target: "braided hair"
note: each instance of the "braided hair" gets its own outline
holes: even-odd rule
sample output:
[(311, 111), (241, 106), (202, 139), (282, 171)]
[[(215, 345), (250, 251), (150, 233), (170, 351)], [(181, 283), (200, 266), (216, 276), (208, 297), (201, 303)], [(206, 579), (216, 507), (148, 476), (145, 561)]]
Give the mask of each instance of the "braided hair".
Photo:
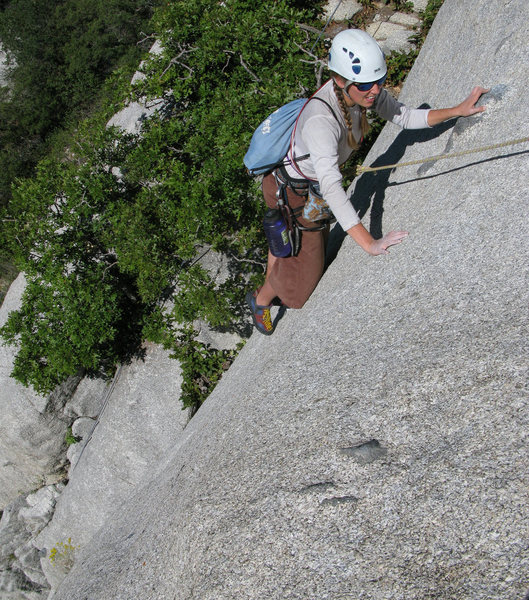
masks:
[[(359, 148), (360, 144), (355, 139), (352, 132), (352, 121), (350, 113), (344, 99), (344, 90), (339, 86), (333, 77), (333, 86), (341, 111), (346, 123), (348, 131), (347, 140), (350, 147), (355, 150)], [(362, 139), (366, 136), (369, 131), (369, 124), (367, 118), (365, 107), (361, 107), (361, 129)]]

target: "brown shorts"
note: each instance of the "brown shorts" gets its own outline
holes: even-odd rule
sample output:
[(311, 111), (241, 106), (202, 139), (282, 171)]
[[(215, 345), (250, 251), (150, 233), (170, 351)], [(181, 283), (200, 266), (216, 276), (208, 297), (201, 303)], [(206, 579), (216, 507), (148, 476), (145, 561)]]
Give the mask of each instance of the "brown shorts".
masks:
[[(310, 232), (306, 231), (301, 231), (301, 247), (297, 256), (284, 258), (277, 258), (272, 268), (267, 275), (267, 279), (282, 302), (290, 308), (301, 308), (313, 292), (323, 273), (325, 254), (325, 241), (328, 228), (321, 231)], [(268, 208), (277, 208), (277, 199), (276, 195), (277, 187), (273, 173), (263, 177), (262, 187), (263, 195)], [(287, 188), (288, 202), (293, 209), (305, 204), (305, 197), (298, 195), (291, 190)], [(313, 227), (314, 224), (302, 218), (297, 218), (300, 224), (307, 227)]]

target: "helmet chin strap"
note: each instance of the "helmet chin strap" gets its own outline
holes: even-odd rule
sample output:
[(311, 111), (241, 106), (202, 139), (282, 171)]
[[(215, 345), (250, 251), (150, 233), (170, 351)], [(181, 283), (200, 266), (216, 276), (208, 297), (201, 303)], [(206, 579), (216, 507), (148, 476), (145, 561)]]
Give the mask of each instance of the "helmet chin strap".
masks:
[(349, 96), (347, 89), (348, 91), (349, 87), (354, 83), (350, 80), (346, 80), (345, 83), (343, 90), (343, 92), (352, 102), (353, 100), (350, 95)]
[(343, 87), (341, 88), (343, 93), (346, 97), (352, 101), (352, 99), (348, 93), (348, 88), (354, 83), (350, 80), (344, 80), (345, 82)]

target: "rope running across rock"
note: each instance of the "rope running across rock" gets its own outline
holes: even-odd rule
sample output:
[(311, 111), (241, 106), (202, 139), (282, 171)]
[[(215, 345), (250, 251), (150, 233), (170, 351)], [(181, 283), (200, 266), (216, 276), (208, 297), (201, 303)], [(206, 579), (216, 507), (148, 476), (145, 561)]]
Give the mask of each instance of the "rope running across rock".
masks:
[(356, 166), (356, 176), (367, 172), (371, 172), (389, 169), (426, 163), (449, 158), (453, 158), (500, 148), (519, 144), (529, 142), (529, 137), (519, 138), (520, 139), (511, 140), (491, 145), (448, 154), (443, 154), (416, 160), (375, 167), (363, 166)]

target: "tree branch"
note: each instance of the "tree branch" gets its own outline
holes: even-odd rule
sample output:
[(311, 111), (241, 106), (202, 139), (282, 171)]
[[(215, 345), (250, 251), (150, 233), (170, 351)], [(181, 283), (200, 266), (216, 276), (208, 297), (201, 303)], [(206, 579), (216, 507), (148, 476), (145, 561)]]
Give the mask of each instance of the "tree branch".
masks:
[(262, 81), (258, 76), (254, 74), (246, 64), (243, 59), (242, 54), (240, 56), (240, 62), (242, 66), (250, 75), (254, 81), (258, 83), (262, 83)]
[(145, 42), (152, 39), (156, 40), (157, 38), (157, 36), (153, 34), (154, 35), (148, 35), (137, 42), (136, 45), (141, 45)]
[(264, 269), (262, 271), (266, 270), (266, 264), (265, 262), (251, 259), (239, 258), (233, 254), (231, 252), (229, 256), (237, 262), (248, 263), (257, 265)]
[(118, 264), (118, 263), (117, 259), (116, 261), (110, 264), (104, 268), (102, 276), (102, 280), (104, 280), (107, 272), (110, 268)]
[[(303, 52), (308, 55), (316, 62), (322, 63), (323, 61), (318, 57), (311, 52), (302, 47), (299, 43), (295, 42), (293, 43)], [(306, 62), (308, 61), (303, 61)]]
[(164, 76), (171, 67), (175, 64), (177, 64), (188, 70), (191, 76), (193, 73), (193, 69), (184, 63), (179, 60), (181, 57), (194, 51), (197, 48), (191, 48), (187, 49), (180, 46), (180, 53), (176, 56), (171, 59), (168, 65), (164, 70), (160, 76), (160, 78)]
[(226, 68), (227, 68), (230, 62), (231, 58), (234, 54), (234, 52), (226, 50), (224, 50), (224, 52), (228, 57), (226, 63), (222, 69), (221, 68), (221, 72), (224, 72)]
[[(320, 30), (316, 28), (302, 23), (296, 23), (298, 22), (294, 23), (297, 27), (305, 31), (307, 31), (311, 33), (319, 34)], [(284, 23), (289, 24), (292, 22), (285, 18), (283, 18), (279, 20)]]

